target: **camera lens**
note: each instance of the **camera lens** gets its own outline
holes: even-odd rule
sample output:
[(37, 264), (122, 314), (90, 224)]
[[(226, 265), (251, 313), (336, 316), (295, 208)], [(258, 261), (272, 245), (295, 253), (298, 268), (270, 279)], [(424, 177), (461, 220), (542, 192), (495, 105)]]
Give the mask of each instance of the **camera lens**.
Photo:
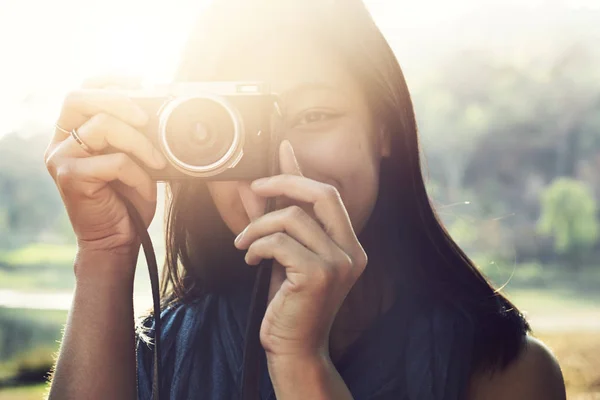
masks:
[(178, 164), (183, 165), (191, 169), (207, 167), (223, 161), (223, 159), (234, 144), (236, 126), (232, 118), (231, 112), (221, 103), (209, 98), (195, 97), (182, 102), (172, 109), (163, 128), (163, 138), (170, 151), (172, 156)]

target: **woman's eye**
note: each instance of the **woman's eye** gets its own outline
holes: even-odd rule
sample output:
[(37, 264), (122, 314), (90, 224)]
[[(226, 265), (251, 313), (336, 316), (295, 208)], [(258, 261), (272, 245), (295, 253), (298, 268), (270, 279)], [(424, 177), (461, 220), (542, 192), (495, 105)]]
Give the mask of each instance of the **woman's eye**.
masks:
[(331, 112), (317, 111), (309, 111), (300, 116), (294, 125), (305, 125), (313, 123), (325, 121), (333, 118), (337, 115)]

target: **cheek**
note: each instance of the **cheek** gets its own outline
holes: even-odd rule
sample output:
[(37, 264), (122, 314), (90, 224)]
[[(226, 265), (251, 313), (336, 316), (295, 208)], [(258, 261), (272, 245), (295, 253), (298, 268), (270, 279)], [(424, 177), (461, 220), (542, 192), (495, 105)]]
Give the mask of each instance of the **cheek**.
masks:
[(347, 160), (342, 163), (346, 166), (344, 172), (340, 171), (339, 179), (340, 185), (340, 193), (347, 209), (356, 233), (358, 234), (363, 228), (371, 214), (377, 198), (379, 181), (378, 172), (378, 161), (367, 151), (362, 151), (355, 154), (352, 162)]
[(249, 223), (248, 216), (241, 201), (238, 189), (239, 182), (230, 181), (224, 182), (213, 181), (207, 182), (207, 186), (217, 209), (221, 217), (230, 230), (236, 235), (240, 233)]
[(305, 176), (323, 182), (334, 185), (338, 188), (357, 234), (363, 228), (371, 213), (377, 197), (379, 168), (380, 157), (374, 152), (374, 148), (368, 128), (361, 128), (361, 124), (352, 123), (342, 126), (315, 139), (298, 140), (294, 143), (299, 163)]

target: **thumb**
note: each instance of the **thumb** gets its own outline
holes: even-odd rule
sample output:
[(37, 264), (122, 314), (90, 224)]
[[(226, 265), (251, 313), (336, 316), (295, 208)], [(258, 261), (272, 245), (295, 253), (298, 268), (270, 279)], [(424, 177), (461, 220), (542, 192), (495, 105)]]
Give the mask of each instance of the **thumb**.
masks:
[(289, 140), (283, 140), (280, 145), (280, 151), (279, 155), (280, 163), (280, 174), (287, 174), (303, 176), (292, 146)]

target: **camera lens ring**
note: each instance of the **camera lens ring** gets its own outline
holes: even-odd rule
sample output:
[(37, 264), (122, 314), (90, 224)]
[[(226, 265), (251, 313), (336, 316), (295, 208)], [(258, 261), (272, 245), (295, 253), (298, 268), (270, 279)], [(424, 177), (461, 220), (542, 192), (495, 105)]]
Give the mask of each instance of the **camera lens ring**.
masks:
[[(196, 177), (208, 177), (216, 175), (231, 167), (235, 166), (240, 159), (243, 148), (245, 136), (243, 123), (240, 115), (236, 108), (226, 99), (212, 93), (201, 93), (187, 96), (179, 96), (167, 101), (160, 111), (158, 131), (161, 147), (167, 158), (175, 168), (188, 175)], [(209, 100), (214, 102), (224, 108), (230, 118), (233, 125), (233, 139), (231, 144), (223, 156), (216, 161), (210, 164), (202, 166), (193, 165), (180, 160), (175, 154), (168, 143), (167, 134), (167, 125), (171, 116), (176, 109), (187, 102), (200, 99)]]

